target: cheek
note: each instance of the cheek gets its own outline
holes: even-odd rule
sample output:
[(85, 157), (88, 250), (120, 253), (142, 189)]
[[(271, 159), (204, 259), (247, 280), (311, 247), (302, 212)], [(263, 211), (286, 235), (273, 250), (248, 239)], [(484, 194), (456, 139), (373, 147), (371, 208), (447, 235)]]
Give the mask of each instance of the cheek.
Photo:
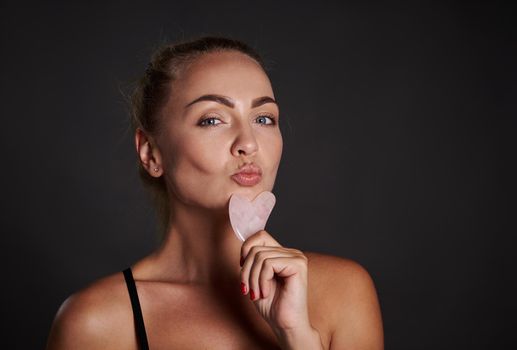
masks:
[(183, 201), (191, 204), (198, 203), (206, 203), (208, 197), (212, 196), (212, 192), (219, 188), (218, 184), (223, 180), (226, 173), (226, 167), (227, 160), (224, 153), (224, 149), (209, 143), (201, 141), (197, 137), (196, 142), (189, 141), (189, 138), (185, 138), (177, 143), (169, 153), (166, 179), (169, 187), (175, 194), (179, 198)]
[(277, 157), (279, 163), (281, 158), (282, 157), (283, 149), (283, 139), (281, 133), (279, 133), (279, 135), (278, 140), (276, 144), (277, 152)]
[(268, 159), (269, 164), (273, 167), (278, 167), (282, 156), (283, 150), (283, 141), (282, 136), (280, 132), (268, 138), (264, 144), (264, 145)]
[(224, 159), (223, 161), (224, 152), (220, 146), (216, 144), (214, 138), (209, 137), (204, 137), (197, 135), (190, 135), (185, 132), (184, 137), (177, 137), (175, 144), (171, 146), (171, 150), (174, 156), (172, 158), (172, 168), (175, 168), (178, 172), (185, 171), (193, 171), (198, 172), (200, 176), (214, 174), (224, 167)]
[(280, 132), (277, 134), (269, 133), (261, 138), (259, 155), (257, 159), (263, 166), (266, 172), (264, 177), (263, 190), (272, 190), (277, 177), (277, 173), (282, 156), (283, 150), (283, 141)]

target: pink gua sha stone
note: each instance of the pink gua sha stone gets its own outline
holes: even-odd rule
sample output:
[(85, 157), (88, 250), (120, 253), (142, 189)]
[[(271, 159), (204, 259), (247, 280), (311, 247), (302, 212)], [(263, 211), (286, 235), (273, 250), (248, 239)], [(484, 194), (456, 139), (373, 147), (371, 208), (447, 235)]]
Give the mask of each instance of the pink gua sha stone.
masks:
[(232, 194), (229, 203), (229, 214), (231, 225), (235, 234), (241, 241), (245, 241), (250, 236), (259, 231), (264, 229), (270, 214), (276, 202), (276, 199), (273, 193), (268, 191), (261, 192), (251, 203), (245, 196), (237, 194)]

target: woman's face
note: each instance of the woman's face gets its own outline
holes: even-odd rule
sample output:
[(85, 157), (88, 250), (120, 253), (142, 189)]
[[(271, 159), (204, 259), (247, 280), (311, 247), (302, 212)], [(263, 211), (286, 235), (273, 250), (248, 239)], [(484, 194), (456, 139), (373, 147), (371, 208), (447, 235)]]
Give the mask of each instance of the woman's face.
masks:
[[(206, 54), (195, 60), (184, 70), (173, 84), (170, 97), (163, 111), (163, 128), (159, 142), (164, 170), (164, 174), (170, 194), (186, 204), (214, 209), (226, 206), (232, 193), (242, 194), (252, 199), (261, 192), (273, 188), (282, 153), (283, 141), (278, 123), (279, 109), (274, 100), (274, 96), (269, 78), (258, 64), (246, 55), (235, 51), (226, 51)], [(253, 185), (244, 186), (231, 177), (242, 166), (251, 163), (261, 168), (261, 180)], [(199, 98), (206, 95), (218, 95), (222, 98)]]

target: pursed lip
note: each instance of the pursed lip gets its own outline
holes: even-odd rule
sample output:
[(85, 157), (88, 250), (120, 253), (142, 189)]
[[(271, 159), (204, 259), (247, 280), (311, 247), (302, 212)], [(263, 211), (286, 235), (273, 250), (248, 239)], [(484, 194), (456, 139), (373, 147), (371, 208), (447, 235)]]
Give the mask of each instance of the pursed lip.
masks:
[(238, 171), (234, 173), (234, 175), (239, 174), (246, 174), (250, 175), (251, 174), (255, 174), (262, 175), (262, 173), (261, 168), (256, 165), (252, 163), (251, 164), (247, 164), (241, 167)]
[(233, 180), (241, 185), (246, 186), (253, 186), (260, 182), (262, 177), (262, 173), (261, 168), (253, 164), (247, 164), (239, 169), (238, 171), (231, 176)]

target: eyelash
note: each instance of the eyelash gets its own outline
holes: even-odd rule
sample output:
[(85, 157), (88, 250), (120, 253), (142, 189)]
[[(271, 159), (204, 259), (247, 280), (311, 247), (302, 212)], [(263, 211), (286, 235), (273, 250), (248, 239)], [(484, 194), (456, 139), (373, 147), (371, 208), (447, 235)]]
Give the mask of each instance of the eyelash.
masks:
[[(219, 124), (201, 124), (208, 120), (215, 119), (220, 119), (216, 117), (208, 117), (203, 119), (197, 124), (201, 127), (205, 127), (216, 126)], [(276, 118), (270, 115), (260, 115), (255, 119), (266, 117), (271, 119), (272, 120), (271, 124), (267, 124), (259, 123), (268, 126), (272, 126), (276, 125)]]

